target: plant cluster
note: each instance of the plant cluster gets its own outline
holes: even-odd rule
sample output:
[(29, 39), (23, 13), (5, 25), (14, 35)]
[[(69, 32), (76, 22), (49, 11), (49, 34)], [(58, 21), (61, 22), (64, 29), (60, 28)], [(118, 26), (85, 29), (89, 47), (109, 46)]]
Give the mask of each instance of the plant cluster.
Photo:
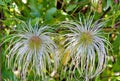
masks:
[(120, 80), (120, 59), (119, 61), (120, 55), (120, 0), (50, 0), (0, 0), (0, 52), (0, 80), (7, 81), (116, 81)]
[[(56, 75), (52, 73), (54, 72), (58, 74), (57, 80), (61, 76), (65, 77), (65, 75), (68, 75), (68, 80), (72, 80), (71, 77), (74, 78), (75, 75), (76, 79), (78, 78), (78, 75), (84, 79), (85, 81), (89, 81), (89, 79), (91, 79), (102, 72), (106, 65), (106, 55), (108, 50), (109, 49), (105, 46), (110, 44), (109, 43), (107, 39), (103, 36), (102, 37), (103, 32), (102, 31), (102, 26), (106, 23), (99, 20), (94, 22), (93, 21), (94, 16), (88, 16), (88, 18), (83, 17), (83, 21), (80, 17), (80, 21), (64, 21), (58, 25), (61, 26), (67, 30), (66, 34), (62, 35), (65, 37), (64, 44), (64, 49), (65, 49), (61, 55), (57, 46), (50, 36), (51, 34), (51, 36), (55, 34), (57, 35), (57, 33), (50, 32), (47, 30), (52, 29), (52, 27), (46, 26), (39, 26), (39, 21), (36, 21), (36, 24), (32, 26), (30, 20), (27, 25), (27, 23), (18, 19), (15, 19), (19, 24), (20, 29), (12, 30), (15, 32), (11, 34), (4, 40), (5, 44), (7, 41), (9, 44), (8, 48), (6, 50), (5, 55), (7, 52), (8, 60), (8, 66), (12, 68), (14, 72), (17, 67), (18, 72), (19, 70), (20, 79), (25, 81), (27, 80), (27, 76), (29, 76), (29, 73), (33, 73), (34, 78), (38, 76), (39, 77), (44, 81), (48, 81), (47, 77), (49, 76), (53, 77)], [(65, 64), (61, 62), (61, 58), (62, 59), (67, 63), (64, 65), (62, 64)], [(66, 57), (65, 54), (67, 52), (69, 51), (68, 55)], [(61, 72), (65, 72), (63, 76)], [(77, 76), (76, 75), (76, 71), (77, 73), (78, 71)], [(59, 68), (59, 71), (57, 71), (58, 69)], [(54, 28), (53, 31), (55, 30)], [(62, 58), (65, 57), (64, 59)]]

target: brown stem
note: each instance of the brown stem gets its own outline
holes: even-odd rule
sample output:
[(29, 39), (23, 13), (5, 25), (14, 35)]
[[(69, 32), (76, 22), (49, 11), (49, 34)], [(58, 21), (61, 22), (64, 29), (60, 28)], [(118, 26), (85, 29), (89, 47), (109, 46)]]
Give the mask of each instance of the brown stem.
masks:
[(120, 26), (120, 21), (116, 23), (115, 22), (114, 28), (116, 28)]

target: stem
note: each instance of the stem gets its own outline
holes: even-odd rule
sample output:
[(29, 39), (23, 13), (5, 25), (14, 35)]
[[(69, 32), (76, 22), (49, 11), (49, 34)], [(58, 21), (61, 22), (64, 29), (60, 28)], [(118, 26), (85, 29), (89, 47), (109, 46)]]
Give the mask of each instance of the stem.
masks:
[(111, 7), (109, 7), (103, 14), (100, 18), (101, 20), (111, 9)]
[[(2, 74), (1, 70), (2, 64), (2, 60), (1, 56), (2, 58), (1, 46), (1, 41), (0, 44), (0, 81), (2, 81)], [(3, 19), (4, 18), (3, 9), (0, 9), (0, 19)], [(1, 21), (0, 23), (0, 32), (1, 32), (3, 27), (3, 23)]]
[(116, 22), (118, 23), (115, 23), (114, 28), (118, 28), (120, 26), (120, 22)]

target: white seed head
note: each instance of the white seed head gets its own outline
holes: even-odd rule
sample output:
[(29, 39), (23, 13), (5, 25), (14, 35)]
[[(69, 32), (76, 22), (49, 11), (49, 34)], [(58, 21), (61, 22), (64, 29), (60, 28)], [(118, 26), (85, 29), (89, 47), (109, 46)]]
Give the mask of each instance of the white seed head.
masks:
[(80, 21), (79, 22), (75, 21), (66, 21), (62, 23), (62, 26), (67, 27), (70, 31), (71, 32), (65, 35), (67, 37), (65, 41), (66, 42), (67, 42), (65, 46), (66, 46), (65, 52), (70, 51), (71, 62), (70, 63), (69, 68), (70, 72), (72, 71), (75, 75), (76, 69), (80, 75), (80, 77), (88, 78), (85, 77), (92, 78), (101, 73), (105, 67), (106, 61), (106, 55), (107, 49), (106, 45), (110, 44), (109, 43), (107, 39), (105, 38), (101, 32), (102, 26), (106, 23), (98, 21), (100, 20), (93, 22), (93, 17), (87, 17), (89, 18), (84, 18), (84, 20), (80, 19)]
[[(21, 74), (23, 79), (26, 80), (26, 76), (28, 72), (32, 70), (34, 72), (35, 76), (38, 75), (44, 80), (46, 76), (46, 72), (52, 72), (53, 68), (54, 70), (56, 66), (57, 67), (58, 58), (57, 57), (57, 48), (55, 44), (51, 39), (49, 35), (51, 33), (49, 32), (44, 32), (49, 28), (48, 26), (40, 27), (39, 27), (37, 23), (34, 27), (32, 27), (30, 22), (27, 26), (27, 24), (23, 22), (20, 24), (18, 25), (22, 28), (20, 30), (16, 30), (16, 34), (13, 34), (7, 39), (4, 41), (11, 39), (10, 44), (7, 50), (9, 50), (8, 57), (9, 55), (8, 59), (9, 65), (14, 66), (12, 67), (16, 68), (16, 65), (21, 68)], [(52, 54), (52, 58), (51, 56)], [(13, 63), (15, 64), (12, 64)]]

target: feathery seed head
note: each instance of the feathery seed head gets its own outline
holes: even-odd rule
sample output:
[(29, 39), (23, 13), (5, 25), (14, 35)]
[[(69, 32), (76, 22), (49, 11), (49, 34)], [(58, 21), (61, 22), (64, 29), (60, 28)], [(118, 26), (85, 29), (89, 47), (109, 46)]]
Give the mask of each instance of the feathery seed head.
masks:
[(77, 70), (80, 75), (80, 77), (82, 77), (86, 78), (86, 81), (88, 78), (92, 78), (99, 74), (104, 70), (106, 63), (106, 58), (107, 50), (106, 44), (108, 47), (110, 43), (108, 41), (103, 35), (101, 32), (102, 26), (106, 23), (98, 21), (100, 20), (93, 22), (93, 17), (89, 17), (87, 18), (83, 18), (83, 21), (81, 18), (79, 22), (77, 21), (64, 21), (62, 24), (62, 25), (70, 30), (70, 33), (65, 34), (65, 37), (67, 37), (65, 41), (66, 44), (65, 45), (66, 47), (65, 52), (70, 51), (71, 63), (70, 61), (69, 69), (70, 73), (72, 71), (74, 75), (76, 71)]
[[(35, 74), (35, 76), (38, 75), (43, 79), (41, 80), (45, 80), (46, 74), (46, 72), (52, 72), (54, 68), (56, 71), (57, 67), (58, 61), (59, 60), (57, 56), (58, 56), (57, 49), (56, 45), (55, 44), (52, 40), (50, 36), (50, 32), (46, 32), (45, 29), (46, 31), (49, 27), (48, 26), (40, 27), (37, 23), (34, 27), (30, 25), (32, 24), (31, 23), (27, 24), (24, 21), (18, 25), (22, 28), (19, 30), (15, 30), (16, 32), (16, 34), (11, 34), (9, 38), (4, 41), (10, 40), (10, 44), (7, 50), (8, 52), (9, 50), (8, 57), (8, 61), (9, 67), (11, 64), (11, 67), (16, 68), (17, 65), (20, 68), (23, 81), (24, 80), (28, 79), (26, 78), (27, 72), (32, 70)], [(51, 56), (52, 53), (52, 58)]]

